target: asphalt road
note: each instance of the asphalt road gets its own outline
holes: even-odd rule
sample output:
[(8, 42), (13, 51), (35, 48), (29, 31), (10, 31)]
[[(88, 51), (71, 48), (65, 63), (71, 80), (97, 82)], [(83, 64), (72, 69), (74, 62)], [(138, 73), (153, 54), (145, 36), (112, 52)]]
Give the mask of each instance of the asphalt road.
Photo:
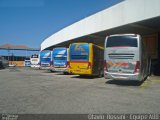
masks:
[(160, 113), (160, 77), (153, 76), (149, 79), (140, 84), (138, 83), (126, 81), (112, 81), (108, 79), (102, 78), (82, 78), (76, 75), (64, 75), (60, 73), (52, 73), (42, 70), (35, 70), (28, 68), (16, 68), (14, 69), (8, 69), (0, 70), (0, 113), (36, 113), (52, 113), (56, 114), (59, 113), (63, 114), (70, 113), (70, 114), (75, 113), (111, 113)]

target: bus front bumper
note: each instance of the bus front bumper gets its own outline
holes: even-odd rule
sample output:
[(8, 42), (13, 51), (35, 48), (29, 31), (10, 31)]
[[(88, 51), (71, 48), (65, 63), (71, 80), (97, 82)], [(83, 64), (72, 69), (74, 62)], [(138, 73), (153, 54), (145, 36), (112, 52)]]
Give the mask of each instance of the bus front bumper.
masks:
[(50, 70), (52, 68), (50, 67), (40, 67), (40, 69), (45, 70)]
[(108, 78), (115, 80), (135, 80), (140, 81), (141, 79), (140, 78), (140, 74), (138, 73), (132, 74), (120, 73), (116, 73), (106, 72), (105, 70), (104, 75), (105, 76), (103, 77)]
[(51, 70), (57, 72), (68, 72), (68, 68), (58, 68), (52, 67)]
[(31, 67), (34, 68), (40, 68), (40, 65), (33, 65), (32, 63)]
[(69, 73), (79, 75), (92, 75), (92, 73), (91, 69), (69, 69), (69, 71), (68, 69)]

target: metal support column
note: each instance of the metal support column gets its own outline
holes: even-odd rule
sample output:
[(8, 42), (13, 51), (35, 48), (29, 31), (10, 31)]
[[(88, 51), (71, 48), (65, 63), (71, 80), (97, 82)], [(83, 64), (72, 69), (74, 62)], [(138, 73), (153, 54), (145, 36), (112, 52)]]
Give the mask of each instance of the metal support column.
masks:
[(160, 63), (160, 31), (158, 34), (158, 63)]

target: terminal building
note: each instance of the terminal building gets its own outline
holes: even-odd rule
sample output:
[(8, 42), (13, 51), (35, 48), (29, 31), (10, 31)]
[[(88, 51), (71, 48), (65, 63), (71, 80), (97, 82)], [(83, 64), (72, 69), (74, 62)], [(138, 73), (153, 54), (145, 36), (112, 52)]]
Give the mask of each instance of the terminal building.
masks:
[(148, 50), (148, 52), (152, 59), (152, 63), (156, 64), (160, 63), (160, 9), (159, 4), (160, 6), (160, 0), (125, 0), (113, 6), (103, 10), (99, 12), (85, 18), (66, 27), (55, 33), (46, 39), (41, 43), (41, 50), (47, 50), (45, 49), (51, 50), (55, 47), (64, 46), (68, 47), (70, 43), (77, 42), (90, 42), (104, 47), (104, 43), (106, 36), (114, 34), (129, 33), (140, 34), (143, 38)]

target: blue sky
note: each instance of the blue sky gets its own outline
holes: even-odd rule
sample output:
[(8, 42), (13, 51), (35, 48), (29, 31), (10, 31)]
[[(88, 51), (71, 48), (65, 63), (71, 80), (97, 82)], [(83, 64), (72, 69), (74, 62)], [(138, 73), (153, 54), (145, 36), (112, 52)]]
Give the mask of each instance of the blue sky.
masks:
[(0, 45), (8, 43), (11, 44), (17, 45), (21, 44), (26, 45), (33, 48), (37, 48), (40, 47), (41, 42), (54, 33), (67, 26), (79, 20), (95, 13), (121, 1), (122, 0), (0, 0)]

